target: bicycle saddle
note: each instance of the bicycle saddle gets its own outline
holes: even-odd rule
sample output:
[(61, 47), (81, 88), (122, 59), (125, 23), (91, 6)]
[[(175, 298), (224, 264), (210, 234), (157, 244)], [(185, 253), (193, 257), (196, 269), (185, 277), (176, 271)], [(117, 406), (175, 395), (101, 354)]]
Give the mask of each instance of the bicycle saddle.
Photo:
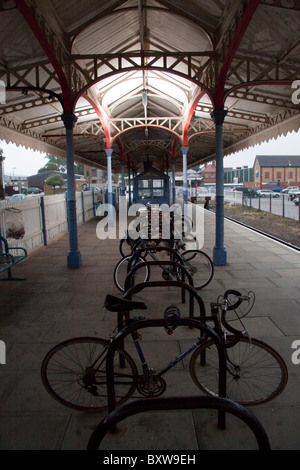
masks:
[(148, 308), (144, 302), (135, 301), (124, 299), (108, 294), (107, 294), (105, 299), (105, 303), (104, 305), (107, 310), (114, 312), (119, 312), (130, 311), (136, 309), (142, 309), (144, 310)]

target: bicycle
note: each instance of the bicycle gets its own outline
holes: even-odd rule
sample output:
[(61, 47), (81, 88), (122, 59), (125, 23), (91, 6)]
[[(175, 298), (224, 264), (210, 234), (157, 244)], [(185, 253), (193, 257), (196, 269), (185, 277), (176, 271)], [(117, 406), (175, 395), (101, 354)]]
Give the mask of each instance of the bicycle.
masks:
[[(125, 281), (132, 267), (137, 264), (143, 264), (147, 257), (151, 257), (155, 261), (160, 261), (155, 253), (164, 251), (168, 253), (171, 261), (175, 261), (182, 264), (192, 276), (195, 290), (199, 290), (207, 286), (211, 281), (214, 275), (214, 266), (210, 257), (204, 252), (200, 250), (194, 250), (180, 251), (186, 247), (181, 240), (167, 240), (166, 246), (161, 246), (157, 244), (153, 244), (151, 240), (139, 240), (139, 242), (132, 247), (132, 254), (125, 257), (120, 260), (115, 267), (113, 276), (115, 285), (121, 292), (125, 292)], [(162, 269), (162, 277), (166, 280), (181, 280), (181, 271), (177, 269), (167, 268), (162, 260), (160, 266)], [(147, 282), (150, 278), (150, 270), (148, 264), (144, 264), (143, 270), (139, 272), (141, 278), (136, 282)]]
[[(51, 396), (65, 406), (78, 410), (91, 410), (100, 411), (107, 407), (106, 357), (110, 346), (121, 328), (133, 323), (141, 324), (141, 320), (133, 321), (130, 317), (130, 312), (134, 310), (143, 310), (148, 309), (144, 302), (139, 302), (107, 295), (105, 301), (105, 306), (108, 311), (118, 312), (118, 325), (109, 339), (86, 337), (73, 338), (62, 342), (55, 346), (46, 354), (41, 367), (41, 376), (43, 384)], [(116, 351), (114, 359), (114, 382), (116, 402), (118, 406), (130, 398), (136, 389), (139, 378), (136, 363), (121, 345)], [(205, 308), (202, 300), (199, 296), (198, 300), (200, 312), (203, 316)]]
[[(211, 317), (205, 317), (205, 307), (202, 299), (192, 287), (181, 282), (167, 281), (160, 286), (170, 285), (184, 287), (193, 295), (197, 301), (200, 313), (200, 318), (182, 318), (178, 307), (170, 306), (165, 309), (164, 319), (148, 320), (142, 318), (130, 319), (130, 312), (136, 309), (146, 310), (146, 303), (106, 295), (105, 307), (110, 311), (118, 313), (125, 322), (118, 331), (112, 334), (109, 340), (87, 337), (75, 338), (62, 342), (50, 350), (43, 360), (41, 371), (43, 384), (52, 397), (64, 405), (77, 410), (89, 410), (100, 411), (108, 407), (110, 411), (131, 398), (136, 390), (144, 397), (155, 397), (163, 394), (166, 389), (166, 383), (163, 377), (167, 372), (191, 353), (189, 372), (196, 386), (207, 394), (231, 399), (243, 405), (256, 405), (270, 401), (281, 393), (287, 382), (287, 371), (285, 363), (279, 354), (268, 345), (258, 340), (244, 336), (245, 332), (241, 332), (231, 327), (226, 320), (226, 312), (240, 310), (244, 315), (237, 315), (239, 321), (251, 310), (254, 299), (251, 293), (244, 297), (237, 291), (226, 291), (222, 302), (211, 305)], [(177, 326), (192, 326), (201, 330), (201, 334), (197, 340), (182, 353), (157, 373), (147, 363), (140, 344), (138, 330), (152, 326), (163, 326), (169, 336), (173, 334)], [(266, 371), (257, 378), (255, 364), (251, 362), (247, 365), (247, 374), (242, 373), (246, 366), (243, 355), (238, 362), (236, 355), (228, 353), (236, 350), (241, 343), (244, 353), (255, 348), (256, 353), (263, 353), (268, 359)], [(139, 373), (134, 359), (123, 349), (125, 336), (131, 334), (143, 371)], [(227, 387), (225, 382), (229, 379), (241, 385), (245, 381), (249, 392), (246, 397), (239, 398), (231, 384)], [(266, 377), (270, 365), (269, 360), (272, 364), (272, 378), (267, 390), (261, 389), (258, 396), (257, 387), (261, 388), (261, 376)], [(145, 285), (140, 284), (131, 288), (131, 295), (144, 289)], [(247, 302), (249, 308), (241, 310), (242, 302)], [(207, 327), (206, 322), (213, 320), (214, 328)], [(216, 364), (215, 358), (215, 350), (219, 356)], [(207, 383), (206, 377), (210, 377), (212, 384)], [(234, 334), (228, 337), (226, 330)], [(220, 304), (222, 309), (221, 318), (219, 314)], [(149, 286), (158, 284), (150, 281)], [(254, 394), (253, 398), (250, 394), (251, 389)]]
[[(177, 236), (181, 231), (181, 235), (184, 239), (184, 243), (188, 243), (190, 241), (196, 242), (195, 237), (190, 237), (193, 225), (191, 218), (186, 215), (182, 215), (178, 221), (173, 211), (169, 215), (169, 221), (168, 229), (167, 240), (162, 239), (163, 222), (162, 220), (163, 216), (161, 210), (153, 210), (150, 203), (146, 205), (145, 211), (140, 210), (136, 212), (138, 217), (144, 212), (144, 216), (141, 219), (139, 224), (134, 228), (138, 234), (138, 238), (134, 232), (135, 237), (130, 236), (130, 230), (126, 230), (124, 238), (120, 240), (119, 251), (122, 257), (123, 258), (130, 255), (134, 249), (136, 249), (141, 240), (141, 234), (147, 235), (147, 239), (153, 244), (159, 245), (163, 242), (170, 246), (168, 240), (171, 233), (174, 233), (174, 224), (176, 227)], [(156, 225), (156, 232), (157, 238), (154, 239), (154, 234), (151, 233), (152, 227), (152, 213), (156, 214), (156, 218), (154, 215), (154, 225)], [(179, 205), (176, 209), (173, 204), (172, 208), (182, 211)], [(165, 225), (163, 229), (167, 228)]]

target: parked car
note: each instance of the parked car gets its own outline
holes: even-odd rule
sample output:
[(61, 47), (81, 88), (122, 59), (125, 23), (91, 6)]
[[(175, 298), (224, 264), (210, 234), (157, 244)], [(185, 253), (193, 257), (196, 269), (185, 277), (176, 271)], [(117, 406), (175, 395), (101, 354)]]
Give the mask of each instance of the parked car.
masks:
[(25, 188), (22, 188), (22, 193), (25, 194), (39, 194), (43, 191), (36, 187), (31, 187), (27, 188), (23, 187)]
[(39, 188), (35, 187), (30, 187), (28, 188), (27, 189), (27, 194), (40, 194), (42, 192)]
[(270, 196), (272, 197), (279, 198), (280, 196), (280, 194), (275, 192), (271, 190), (258, 190), (257, 192), (260, 197), (266, 197)]
[(277, 188), (272, 188), (273, 193), (274, 192), (280, 193), (284, 190), (283, 189), (282, 187), (275, 187)]
[(292, 193), (296, 191), (296, 192), (300, 191), (300, 188), (297, 186), (290, 186), (282, 190), (282, 193), (286, 193), (288, 194)]
[(10, 195), (9, 200), (17, 200), (26, 199), (26, 196), (23, 194), (15, 194), (11, 196)]
[(253, 188), (243, 187), (237, 187), (233, 189), (236, 191), (243, 192), (244, 196), (249, 198), (258, 197), (257, 190)]
[(295, 205), (299, 205), (299, 196), (298, 196), (294, 198), (293, 201)]

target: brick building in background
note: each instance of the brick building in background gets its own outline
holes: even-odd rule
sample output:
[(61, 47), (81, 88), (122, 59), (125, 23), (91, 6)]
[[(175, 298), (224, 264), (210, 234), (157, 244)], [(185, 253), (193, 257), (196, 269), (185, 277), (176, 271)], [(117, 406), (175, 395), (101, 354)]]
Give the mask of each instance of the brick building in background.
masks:
[(284, 188), (288, 186), (300, 186), (300, 156), (280, 156), (258, 155), (255, 160), (253, 168), (254, 170), (254, 185), (257, 187), (267, 184), (271, 185), (273, 184)]
[(201, 171), (201, 177), (203, 178), (201, 184), (210, 184), (208, 183), (215, 184), (216, 182), (216, 167), (215, 162), (211, 162), (213, 163), (206, 164), (204, 168)]

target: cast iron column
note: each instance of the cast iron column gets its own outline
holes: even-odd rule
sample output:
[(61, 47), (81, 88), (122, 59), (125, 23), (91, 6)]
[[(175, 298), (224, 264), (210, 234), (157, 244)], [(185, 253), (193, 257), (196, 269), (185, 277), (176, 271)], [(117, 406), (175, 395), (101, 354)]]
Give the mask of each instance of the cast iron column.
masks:
[(176, 202), (176, 193), (175, 176), (175, 159), (173, 159), (171, 160), (172, 170), (172, 203), (175, 204)]
[(113, 206), (113, 202), (112, 181), (112, 177), (111, 162), (111, 158), (113, 151), (113, 149), (105, 149), (106, 154), (107, 158), (107, 170), (108, 190), (107, 194), (108, 214), (108, 226), (112, 227), (113, 226), (114, 226)]
[(113, 150), (111, 149), (105, 149), (106, 154), (107, 158), (107, 173), (108, 187), (108, 191), (107, 200), (108, 204), (113, 204), (112, 184), (112, 180), (111, 161), (111, 157)]
[(188, 192), (187, 173), (187, 155), (189, 148), (190, 147), (182, 147), (183, 161), (183, 201), (184, 205), (187, 205), (188, 203)]
[(224, 179), (223, 156), (223, 124), (227, 111), (223, 110), (214, 110), (211, 114), (216, 126), (216, 219), (215, 236), (214, 259), (214, 264), (218, 266), (225, 266), (227, 263), (227, 254), (224, 242)]
[(121, 182), (122, 180), (121, 186), (122, 190), (121, 188), (121, 195), (124, 196), (125, 194), (125, 182), (124, 167), (125, 163), (123, 159), (121, 162)]
[(71, 114), (63, 114), (61, 117), (66, 130), (66, 149), (67, 171), (67, 212), (69, 236), (69, 252), (67, 258), (67, 264), (69, 268), (79, 268), (81, 265), (81, 254), (78, 248), (77, 222), (76, 203), (75, 173), (74, 166), (74, 153), (73, 130), (75, 124), (78, 118), (74, 114), (70, 113)]
[(131, 181), (130, 166), (128, 166), (128, 192), (129, 208), (131, 205), (131, 201), (132, 203), (131, 196)]

